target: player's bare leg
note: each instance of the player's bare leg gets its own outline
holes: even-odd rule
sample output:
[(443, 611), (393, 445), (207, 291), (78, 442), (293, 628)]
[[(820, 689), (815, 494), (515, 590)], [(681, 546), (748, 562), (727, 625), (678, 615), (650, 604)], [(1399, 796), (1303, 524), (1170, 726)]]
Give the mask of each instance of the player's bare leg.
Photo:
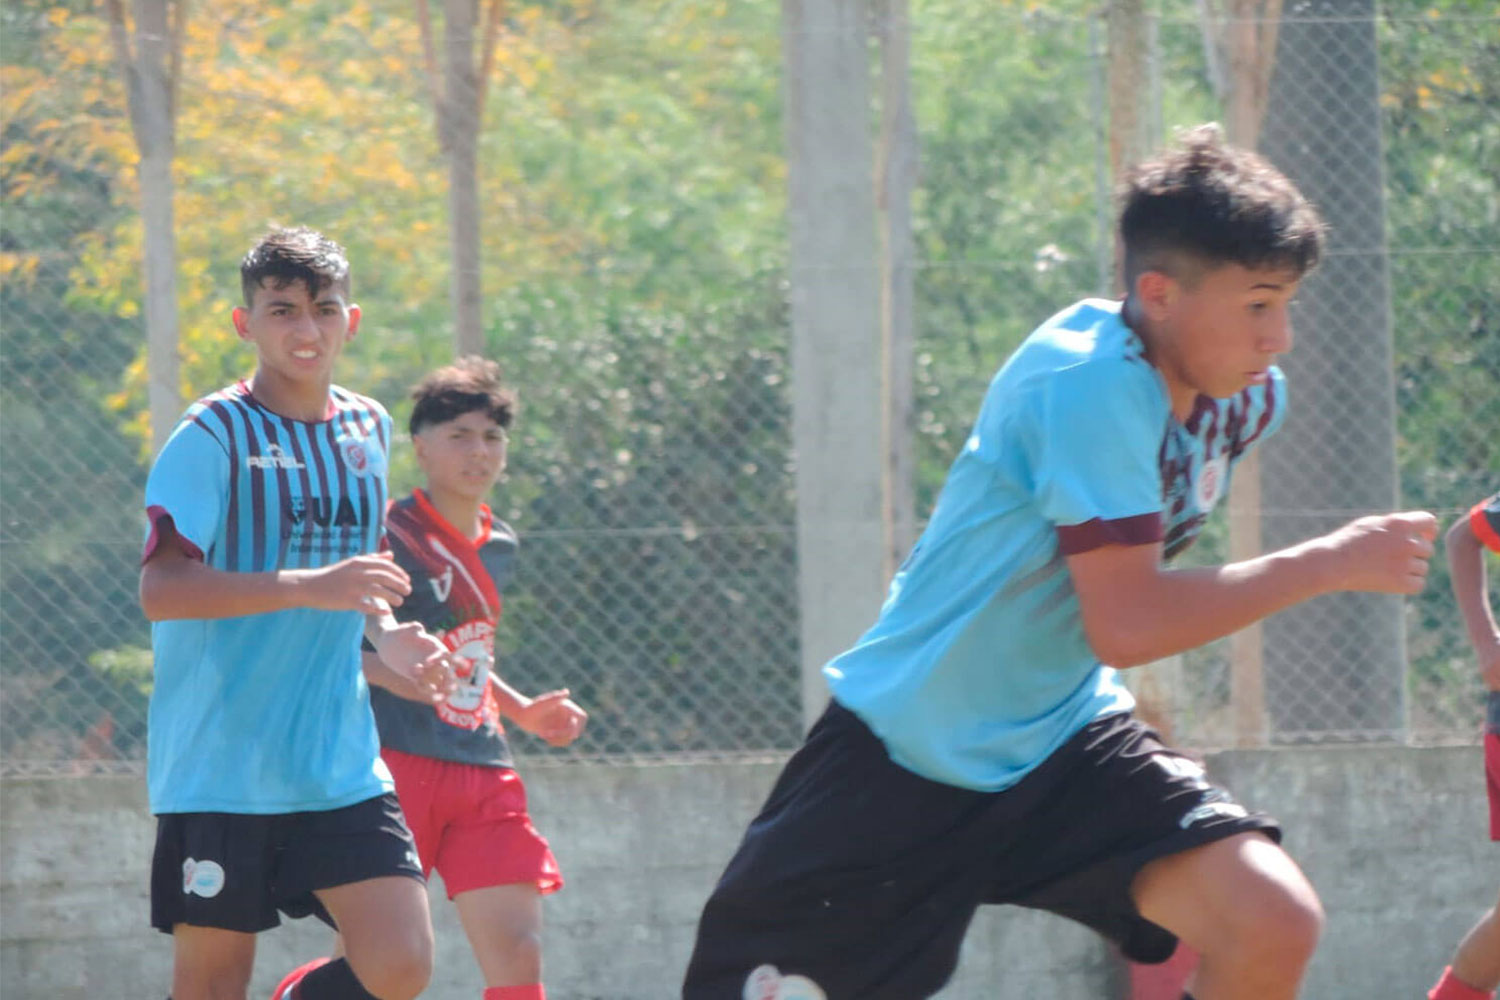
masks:
[(256, 949), (256, 939), (254, 934), (215, 928), (176, 924), (173, 930), (174, 960), (171, 997), (175, 1000), (246, 1000)]
[(542, 961), (540, 937), (542, 918), (542, 899), (533, 882), (483, 888), (461, 893), (454, 897), (454, 903), (488, 987), (529, 985), (541, 982)]
[(1143, 916), (1169, 930), (1203, 956), (1191, 987), (1195, 1000), (1294, 1000), (1321, 930), (1323, 913), (1315, 891), (1297, 865), (1281, 848), (1259, 833), (1246, 833), (1153, 861), (1137, 875), (1131, 891)]
[(1492, 992), (1500, 986), (1500, 901), (1496, 906), (1484, 914), (1459, 944), (1451, 965), (1452, 974), (1463, 982), (1481, 991)]
[(350, 967), (364, 989), (382, 1000), (412, 1000), (426, 988), (432, 972), (434, 945), (425, 883), (403, 876), (386, 876), (317, 891), (317, 895), (339, 926), (341, 942)]

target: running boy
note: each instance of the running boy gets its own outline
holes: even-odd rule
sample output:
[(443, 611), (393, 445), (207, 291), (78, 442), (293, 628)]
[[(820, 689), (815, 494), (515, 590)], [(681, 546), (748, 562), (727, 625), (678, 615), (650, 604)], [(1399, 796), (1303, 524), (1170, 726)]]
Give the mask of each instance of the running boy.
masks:
[(1245, 808), (1131, 716), (1132, 700), (1115, 671), (1201, 645), (1314, 595), (1342, 589), (1410, 593), (1422, 588), (1436, 522), (1425, 512), (1372, 516), (1287, 550), (1219, 568), (1170, 570), (1162, 562), (1190, 545), (1226, 487), (1232, 466), (1283, 421), (1286, 389), (1273, 360), (1292, 345), (1287, 305), (1321, 253), (1323, 223), (1293, 185), (1259, 156), (1223, 145), (1216, 126), (1202, 127), (1128, 177), (1120, 223), (1128, 291), (1125, 301), (1083, 300), (1043, 323), (1000, 369), (921, 538), (895, 577), (876, 624), (825, 669), (834, 700), (786, 767), (705, 907), (683, 991), (688, 1000), (909, 1000), (934, 994), (952, 974), (967, 926), (980, 903), (1011, 903), (1053, 911), (1098, 929), (1137, 961), (1164, 961), (1180, 937), (1203, 956), (1193, 993), (1201, 1000), (1290, 1000), (1320, 932), (1321, 908), (1311, 885), (1279, 846), (1276, 822)]
[(398, 624), (390, 612), (411, 590), (406, 573), (376, 550), (381, 537), (390, 419), (378, 403), (331, 384), (333, 365), (358, 328), (361, 311), (351, 300), (349, 265), (340, 246), (313, 230), (273, 230), (251, 249), (240, 266), (244, 305), (232, 312), (235, 331), (258, 355), (254, 375), (193, 403), (152, 465), (145, 498), (151, 529), (143, 554), (139, 600), (153, 625), (154, 685), (149, 711), (148, 787), (158, 827), (152, 874), (152, 925), (174, 936), (173, 1000), (243, 999), (252, 973), (256, 933), (279, 924), (278, 910), (294, 917), (313, 913), (341, 928), (348, 956), (308, 976), (295, 995), (303, 1000), (417, 997), (431, 976), (432, 940), (424, 878), (380, 752), (359, 656), (362, 631), (394, 672), (428, 679), (446, 669), (447, 649), (417, 626)]
[[(1444, 535), (1453, 591), (1470, 640), (1474, 648), (1488, 693), (1484, 750), (1489, 802), (1491, 840), (1500, 841), (1500, 634), (1489, 601), (1484, 549), (1500, 554), (1500, 493), (1494, 494), (1456, 521)], [(1428, 994), (1429, 1000), (1492, 1000), (1500, 986), (1500, 903), (1486, 912), (1460, 943), (1451, 963)]]
[(445, 695), (412, 682), (367, 652), (366, 669), (383, 750), (415, 839), (424, 874), (437, 867), (485, 978), (484, 1000), (544, 1000), (540, 952), (541, 897), (561, 888), (563, 881), (552, 851), (529, 819), (524, 785), (514, 766), (501, 721), (503, 717), (555, 746), (566, 746), (580, 735), (588, 718), (563, 689), (526, 699), (494, 673), (494, 634), (519, 543), (514, 530), (493, 515), (484, 500), (504, 469), (515, 398), (502, 386), (497, 363), (469, 356), (427, 375), (414, 389), (410, 433), (426, 486), (388, 508), (387, 529), (396, 564), (408, 573), (413, 587), (397, 617), (420, 623), (445, 642), (458, 663), (457, 685)]

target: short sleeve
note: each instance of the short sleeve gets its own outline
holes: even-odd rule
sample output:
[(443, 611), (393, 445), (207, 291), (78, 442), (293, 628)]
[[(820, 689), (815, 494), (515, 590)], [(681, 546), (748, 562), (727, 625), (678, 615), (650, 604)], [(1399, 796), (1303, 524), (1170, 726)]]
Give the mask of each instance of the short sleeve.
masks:
[(142, 557), (143, 563), (153, 552), (159, 536), (158, 527), (162, 518), (169, 516), (178, 535), (197, 550), (195, 554), (200, 558), (211, 549), (221, 533), (228, 490), (228, 456), (222, 444), (196, 421), (188, 418), (178, 426), (152, 465), (146, 484), (145, 501), (150, 527)]
[(1036, 442), (1035, 477), (1037, 501), (1044, 516), (1056, 526), (1061, 550), (1067, 556), (1110, 544), (1148, 544), (1163, 539), (1162, 490), (1159, 457), (1168, 418), (1166, 399), (1153, 371), (1141, 361), (1093, 361), (1053, 373), (1038, 394), (1030, 436)]
[(1473, 507), (1469, 514), (1469, 524), (1476, 537), (1491, 551), (1500, 553), (1500, 493), (1496, 493)]

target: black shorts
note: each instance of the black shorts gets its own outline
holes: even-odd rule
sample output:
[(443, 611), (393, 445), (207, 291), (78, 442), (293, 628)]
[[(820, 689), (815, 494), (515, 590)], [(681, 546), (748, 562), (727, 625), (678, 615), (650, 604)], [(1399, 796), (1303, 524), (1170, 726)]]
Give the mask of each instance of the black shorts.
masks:
[(1136, 872), (1155, 858), (1252, 830), (1280, 839), (1275, 820), (1247, 812), (1223, 790), (1208, 783), (1199, 764), (1160, 743), (1155, 733), (1125, 713), (1094, 720), (1014, 787), (998, 793), (979, 792), (930, 781), (892, 763), (879, 739), (852, 713), (833, 702), (787, 765), (704, 909), (683, 990), (685, 1000), (718, 1000), (786, 996), (843, 1000), (911, 1000), (936, 993), (956, 968), (960, 944), (978, 905), (1008, 903), (1047, 910), (1094, 927), (1138, 961), (1164, 962), (1177, 946), (1175, 936), (1139, 915), (1129, 891)]
[(333, 927), (334, 921), (313, 892), (382, 876), (403, 875), (424, 880), (413, 841), (393, 792), (338, 809), (267, 815), (204, 812), (159, 814), (151, 878), (151, 924), (169, 934), (177, 923), (256, 933), (279, 925), (278, 910), (293, 918), (315, 915)]

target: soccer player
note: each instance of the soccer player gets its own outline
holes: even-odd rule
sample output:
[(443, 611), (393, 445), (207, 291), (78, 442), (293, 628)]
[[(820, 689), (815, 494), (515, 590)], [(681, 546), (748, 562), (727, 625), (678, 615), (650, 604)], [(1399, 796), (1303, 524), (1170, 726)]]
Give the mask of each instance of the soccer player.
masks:
[(431, 373), (414, 388), (409, 431), (426, 485), (388, 508), (387, 533), (396, 563), (409, 574), (412, 588), (397, 617), (420, 623), (443, 640), (458, 665), (457, 683), (446, 691), (416, 684), (367, 651), (365, 660), (384, 756), (394, 776), (401, 804), (414, 833), (424, 874), (437, 867), (485, 978), (484, 1000), (544, 1000), (540, 943), (541, 897), (561, 889), (563, 880), (553, 853), (528, 816), (525, 790), (505, 738), (502, 718), (558, 747), (568, 745), (582, 733), (587, 717), (563, 689), (528, 698), (507, 685), (494, 670), (494, 636), (518, 547), (516, 532), (493, 515), (485, 500), (505, 466), (515, 399), (502, 385), (498, 364), (471, 356)]
[(1288, 304), (1321, 254), (1323, 222), (1287, 178), (1257, 155), (1225, 145), (1216, 126), (1202, 126), (1128, 176), (1119, 223), (1128, 293), (1123, 301), (1082, 300), (1044, 322), (999, 369), (920, 540), (897, 573), (874, 627), (824, 668), (834, 699), (785, 768), (704, 908), (682, 993), (689, 1000), (911, 1000), (937, 992), (956, 966), (961, 941), (978, 905), (1005, 902), (1053, 911), (1099, 930), (1136, 961), (1162, 962), (1181, 939), (1203, 956), (1192, 991), (1199, 1000), (1291, 1000), (1321, 931), (1322, 911), (1313, 887), (1282, 848), (1276, 821), (1243, 806), (1131, 715), (1132, 699), (1116, 673), (1223, 637), (1289, 605), (1338, 589), (1412, 594), (1422, 587), (1437, 525), (1425, 512), (1369, 516), (1289, 549), (1215, 568), (1170, 569), (1163, 562), (1189, 546), (1226, 489), (1233, 466), (1283, 422), (1287, 391), (1274, 359), (1292, 346)]
[[(1484, 549), (1500, 554), (1500, 492), (1479, 503), (1450, 527), (1445, 538), (1453, 591), (1488, 692), (1484, 749), (1490, 816), (1490, 839), (1500, 842), (1500, 633), (1489, 602)], [(1460, 943), (1452, 960), (1428, 995), (1429, 1000), (1492, 1000), (1500, 983), (1500, 903), (1486, 912)]]
[(423, 875), (379, 749), (359, 652), (363, 632), (392, 671), (431, 684), (448, 668), (446, 647), (416, 625), (398, 623), (390, 612), (411, 590), (406, 573), (377, 549), (382, 533), (390, 420), (379, 404), (331, 383), (333, 365), (360, 325), (344, 250), (316, 231), (301, 228), (273, 230), (241, 262), (243, 305), (232, 312), (234, 329), (256, 352), (255, 374), (191, 405), (150, 469), (145, 496), (150, 526), (140, 578), (140, 604), (153, 625), (154, 686), (149, 709), (148, 789), (158, 828), (152, 871), (152, 925), (174, 937), (173, 1000), (237, 1000), (246, 996), (258, 932), (279, 924), (278, 911), (294, 917), (314, 914), (338, 926), (347, 942), (347, 957), (309, 974), (291, 995), (302, 1000), (409, 1000), (425, 987), (432, 968), (432, 935)]

